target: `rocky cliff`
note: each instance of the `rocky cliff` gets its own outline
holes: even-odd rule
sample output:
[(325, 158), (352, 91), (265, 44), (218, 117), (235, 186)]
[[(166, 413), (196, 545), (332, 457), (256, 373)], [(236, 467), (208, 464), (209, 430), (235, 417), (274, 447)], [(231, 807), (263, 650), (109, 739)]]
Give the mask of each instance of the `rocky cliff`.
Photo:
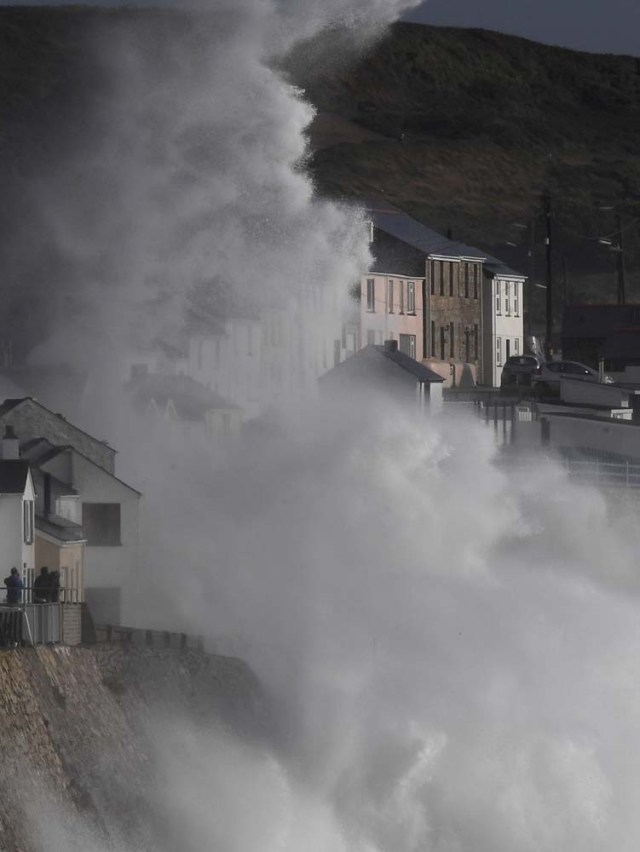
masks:
[(42, 647), (0, 653), (0, 717), (2, 721), (0, 791), (0, 851), (5, 852), (33, 852), (77, 849), (175, 849), (159, 790), (163, 741), (172, 730), (216, 731), (259, 741), (265, 718), (259, 687), (250, 670), (240, 660), (206, 655), (202, 652), (105, 644), (82, 648)]

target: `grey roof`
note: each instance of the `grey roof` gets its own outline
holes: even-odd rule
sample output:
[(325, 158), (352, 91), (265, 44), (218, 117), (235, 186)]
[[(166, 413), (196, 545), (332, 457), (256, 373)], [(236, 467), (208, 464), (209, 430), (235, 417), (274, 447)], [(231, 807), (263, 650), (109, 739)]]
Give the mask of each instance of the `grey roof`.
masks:
[(371, 345), (360, 351), (366, 352), (371, 349), (385, 358), (392, 361), (400, 367), (414, 375), (421, 382), (435, 383), (437, 382), (441, 383), (445, 380), (437, 373), (399, 350), (392, 350), (386, 349), (384, 345)]
[(184, 420), (199, 421), (204, 419), (207, 412), (216, 409), (227, 410), (238, 410), (236, 406), (189, 376), (156, 374), (147, 373), (135, 377), (127, 383), (126, 388), (132, 395), (135, 403), (141, 407), (148, 405), (152, 400), (163, 408), (171, 401), (180, 417)]
[(366, 209), (376, 227), (393, 237), (422, 252), (427, 256), (435, 255), (455, 258), (460, 257), (468, 257), (483, 261), (487, 258), (487, 253), (457, 241), (451, 240), (419, 222), (391, 205), (386, 203), (366, 202)]
[(51, 514), (47, 517), (36, 515), (35, 522), (36, 529), (58, 540), (66, 543), (75, 542), (86, 541), (86, 537), (81, 526), (65, 518)]
[(392, 362), (401, 369), (413, 375), (419, 382), (432, 383), (443, 383), (443, 379), (440, 375), (409, 356), (399, 351), (392, 351), (385, 349), (384, 345), (368, 345), (355, 353), (320, 377), (320, 381), (323, 385), (327, 379), (331, 383), (333, 379), (362, 380), (368, 381), (371, 377), (370, 367), (374, 367), (385, 359)]
[(29, 470), (29, 466), (27, 462), (23, 460), (2, 460), (0, 463), (0, 494), (23, 494), (26, 486)]
[(516, 277), (525, 279), (528, 277), (520, 272), (514, 270), (507, 266), (504, 262), (497, 258), (488, 255), (483, 267), (489, 274)]

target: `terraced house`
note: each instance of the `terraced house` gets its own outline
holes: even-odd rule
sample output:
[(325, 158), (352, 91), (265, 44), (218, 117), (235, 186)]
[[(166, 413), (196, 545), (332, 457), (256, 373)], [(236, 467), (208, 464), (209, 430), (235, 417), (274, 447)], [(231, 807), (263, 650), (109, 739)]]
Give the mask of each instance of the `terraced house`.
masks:
[[(367, 207), (373, 228), (372, 250), (375, 260), (373, 271), (362, 279), (360, 295), (361, 345), (379, 344), (388, 339), (397, 340), (399, 350), (426, 364), (441, 375), (449, 385), (463, 382), (499, 385), (499, 375), (505, 356), (523, 351), (522, 310), (522, 289), (525, 279), (482, 251), (439, 234), (386, 203), (369, 203)], [(496, 292), (501, 292), (500, 309), (495, 296)]]

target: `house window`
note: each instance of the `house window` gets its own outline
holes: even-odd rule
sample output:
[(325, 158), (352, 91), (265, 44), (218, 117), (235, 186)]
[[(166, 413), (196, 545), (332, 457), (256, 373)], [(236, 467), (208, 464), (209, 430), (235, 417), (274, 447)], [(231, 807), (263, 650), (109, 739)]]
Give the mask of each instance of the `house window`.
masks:
[(516, 338), (514, 340), (514, 354), (518, 355), (519, 353), (519, 340), (520, 339)]
[(375, 330), (369, 329), (367, 331), (367, 344), (370, 345), (374, 345), (375, 343)]
[(435, 358), (436, 350), (436, 346), (435, 335), (436, 337), (435, 328), (435, 321), (431, 321), (431, 356)]
[(440, 326), (440, 360), (445, 361), (445, 344), (446, 330), (444, 326)]
[(440, 296), (444, 296), (444, 261), (438, 261), (439, 267), (439, 292)]
[(415, 314), (415, 283), (411, 281), (407, 283), (407, 312), (410, 314)]
[(371, 312), (375, 312), (375, 279), (371, 278), (367, 280), (367, 311)]
[(452, 360), (455, 356), (455, 339), (454, 324), (452, 321), (449, 326), (449, 347), (450, 357)]
[(464, 294), (465, 298), (469, 298), (469, 263), (465, 262), (464, 265)]
[(519, 317), (519, 287), (520, 285), (516, 282), (514, 290), (514, 315)]
[(502, 362), (502, 340), (499, 336), (496, 339), (496, 362), (497, 366), (501, 366)]
[(449, 294), (452, 298), (454, 294), (454, 263), (449, 261)]
[(34, 540), (34, 501), (30, 500), (23, 500), (23, 540), (25, 544), (32, 544)]
[(121, 507), (119, 503), (83, 503), (82, 512), (82, 522), (83, 530), (88, 546), (119, 546), (121, 542)]
[(388, 302), (388, 312), (393, 314), (394, 310), (394, 282), (390, 279), (388, 282), (387, 294)]
[(431, 277), (430, 284), (430, 294), (435, 296), (435, 278), (436, 262), (432, 260), (430, 264), (430, 274), (431, 272), (430, 279)]
[(475, 353), (474, 357), (477, 362), (479, 355), (479, 329), (477, 323), (474, 326), (474, 353)]
[(510, 317), (510, 286), (509, 282), (505, 282), (505, 314)]
[(473, 266), (473, 285), (474, 299), (478, 300), (479, 296), (479, 276), (480, 272), (479, 267), (477, 264)]
[(399, 302), (399, 313), (404, 315), (404, 283), (401, 281), (398, 282)]
[(501, 314), (501, 301), (500, 286), (500, 282), (496, 280), (496, 314), (499, 315)]
[(399, 348), (401, 352), (415, 359), (416, 349), (416, 335), (399, 334)]

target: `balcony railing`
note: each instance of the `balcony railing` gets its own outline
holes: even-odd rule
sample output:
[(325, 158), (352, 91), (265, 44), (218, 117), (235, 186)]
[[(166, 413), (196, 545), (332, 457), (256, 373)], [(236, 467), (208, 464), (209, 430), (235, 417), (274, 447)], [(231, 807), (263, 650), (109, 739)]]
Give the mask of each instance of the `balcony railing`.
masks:
[(65, 609), (78, 607), (82, 603), (80, 591), (76, 589), (61, 588), (54, 593), (57, 600), (40, 601), (37, 596), (44, 591), (39, 589), (34, 590), (32, 586), (28, 586), (21, 590), (21, 600), (16, 603), (0, 603), (0, 647), (10, 648), (24, 645), (59, 644), (64, 641), (64, 629)]

